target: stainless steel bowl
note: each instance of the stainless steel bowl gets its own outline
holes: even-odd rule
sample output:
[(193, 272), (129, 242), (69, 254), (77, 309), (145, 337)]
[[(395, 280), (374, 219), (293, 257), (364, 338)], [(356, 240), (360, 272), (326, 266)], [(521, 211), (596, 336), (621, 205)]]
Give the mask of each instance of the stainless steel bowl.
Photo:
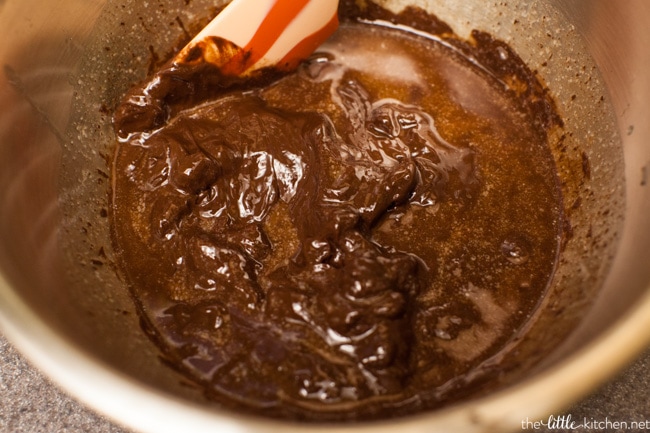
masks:
[(520, 429), (522, 419), (540, 419), (565, 407), (612, 375), (650, 342), (650, 223), (650, 77), (650, 3), (644, 0), (566, 0), (493, 2), (428, 0), (380, 1), (390, 8), (399, 9), (408, 3), (424, 7), (452, 25), (458, 34), (466, 37), (473, 28), (487, 31), (512, 45), (549, 87), (566, 122), (565, 135), (552, 137), (556, 160), (564, 182), (563, 191), (570, 215), (572, 235), (562, 253), (555, 279), (539, 312), (529, 323), (527, 336), (518, 342), (519, 360), (501, 390), (438, 410), (396, 420), (331, 427), (265, 420), (221, 410), (204, 402), (198, 392), (182, 385), (180, 377), (158, 360), (157, 351), (141, 330), (129, 295), (115, 270), (108, 223), (110, 157), (114, 140), (110, 119), (110, 108), (131, 83), (145, 77), (151, 56), (163, 56), (189, 23), (205, 17), (218, 1), (126, 0), (0, 0), (0, 54), (3, 70), (0, 80), (0, 326), (13, 343), (42, 370), (77, 398), (120, 423), (145, 432), (210, 431), (394, 431), (503, 431)]

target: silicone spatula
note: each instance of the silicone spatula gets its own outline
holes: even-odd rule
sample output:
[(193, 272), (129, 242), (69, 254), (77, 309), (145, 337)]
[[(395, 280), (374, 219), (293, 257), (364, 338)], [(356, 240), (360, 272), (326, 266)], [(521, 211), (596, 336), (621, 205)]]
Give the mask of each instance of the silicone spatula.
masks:
[(222, 73), (229, 75), (245, 75), (262, 68), (271, 67), (281, 70), (290, 70), (296, 67), (300, 61), (306, 58), (338, 28), (338, 0), (233, 0), (175, 57), (176, 62), (191, 62), (196, 57), (197, 49), (201, 51), (201, 58), (219, 67)]

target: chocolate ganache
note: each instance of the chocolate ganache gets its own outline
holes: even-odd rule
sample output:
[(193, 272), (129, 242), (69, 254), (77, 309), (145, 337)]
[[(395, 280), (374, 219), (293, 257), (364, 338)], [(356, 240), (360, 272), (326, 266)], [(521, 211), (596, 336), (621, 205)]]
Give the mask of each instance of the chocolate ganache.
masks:
[(152, 79), (128, 92), (115, 114), (115, 126), (119, 141), (114, 159), (112, 219), (114, 237), (121, 264), (145, 324), (167, 361), (203, 387), (207, 396), (225, 406), (272, 416), (314, 420), (364, 419), (403, 414), (434, 407), (481, 390), (492, 380), (481, 364), (506, 350), (533, 314), (551, 278), (561, 237), (562, 202), (553, 160), (547, 144), (547, 129), (561, 124), (544, 89), (507, 45), (475, 31), (472, 43), (457, 39), (443, 23), (413, 7), (396, 16), (374, 6), (362, 10), (344, 1), (339, 31), (293, 74), (281, 75), (270, 72), (244, 80), (224, 77), (201, 62), (163, 67)]

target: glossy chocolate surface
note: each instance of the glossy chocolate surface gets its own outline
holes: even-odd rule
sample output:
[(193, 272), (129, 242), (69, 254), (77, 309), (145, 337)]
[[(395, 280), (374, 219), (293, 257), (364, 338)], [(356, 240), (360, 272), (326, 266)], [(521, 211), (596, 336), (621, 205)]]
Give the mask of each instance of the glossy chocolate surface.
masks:
[(414, 8), (396, 16), (375, 7), (365, 11), (344, 4), (342, 28), (315, 55), (289, 76), (264, 75), (247, 81), (226, 78), (205, 64), (169, 65), (126, 96), (114, 119), (119, 140), (114, 163), (113, 232), (122, 267), (147, 328), (171, 364), (204, 387), (207, 396), (229, 406), (272, 416), (317, 420), (382, 418), (432, 408), (485, 389), (498, 378), (497, 360), (533, 313), (552, 276), (561, 239), (562, 201), (546, 131), (561, 124), (543, 87), (506, 45), (476, 31), (473, 43), (460, 40), (442, 23)]

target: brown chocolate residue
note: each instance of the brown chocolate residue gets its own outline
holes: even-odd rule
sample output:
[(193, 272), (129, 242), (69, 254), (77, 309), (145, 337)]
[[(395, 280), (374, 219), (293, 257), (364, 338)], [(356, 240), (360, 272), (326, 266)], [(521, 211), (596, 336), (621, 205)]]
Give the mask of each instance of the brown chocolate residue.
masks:
[(482, 68), (510, 90), (512, 97), (523, 105), (541, 132), (557, 126), (563, 126), (563, 121), (557, 113), (555, 104), (546, 87), (542, 85), (535, 72), (531, 70), (514, 50), (506, 43), (493, 37), (488, 33), (476, 30), (472, 31), (470, 40), (465, 40), (458, 37), (447, 23), (415, 6), (408, 6), (397, 15), (370, 1), (342, 0), (340, 9), (343, 21), (344, 19), (382, 20), (395, 24), (405, 25), (441, 38), (459, 51), (469, 59), (475, 59)]
[[(268, 416), (310, 420), (341, 420), (382, 418), (435, 408), (499, 385), (500, 371), (483, 363), (504, 352), (538, 305), (552, 275), (561, 237), (570, 235), (562, 214), (562, 201), (546, 131), (562, 124), (545, 89), (508, 46), (486, 34), (474, 31), (471, 42), (458, 39), (446, 24), (414, 7), (396, 16), (366, 1), (365, 8), (344, 0), (339, 32), (292, 75), (268, 71), (246, 80), (224, 76), (204, 58), (208, 49), (189, 55), (190, 63), (169, 63), (145, 83), (131, 89), (114, 115), (118, 143), (114, 162), (111, 222), (120, 264), (136, 300), (144, 327), (161, 348), (166, 362), (203, 387), (207, 397), (223, 405)], [(453, 44), (454, 49), (402, 29), (373, 23), (377, 19), (425, 30)]]
[(155, 73), (153, 78), (143, 87), (135, 87), (125, 96), (115, 112), (114, 119), (115, 128), (119, 137), (125, 137), (132, 133), (150, 131), (161, 127), (186, 107), (198, 105), (205, 101), (231, 91), (248, 88), (272, 81), (281, 75), (269, 68), (251, 77), (245, 78), (223, 75), (218, 67), (209, 62), (201, 61), (202, 55), (198, 50), (195, 56), (190, 53), (191, 63), (184, 63), (168, 62), (165, 66)]

